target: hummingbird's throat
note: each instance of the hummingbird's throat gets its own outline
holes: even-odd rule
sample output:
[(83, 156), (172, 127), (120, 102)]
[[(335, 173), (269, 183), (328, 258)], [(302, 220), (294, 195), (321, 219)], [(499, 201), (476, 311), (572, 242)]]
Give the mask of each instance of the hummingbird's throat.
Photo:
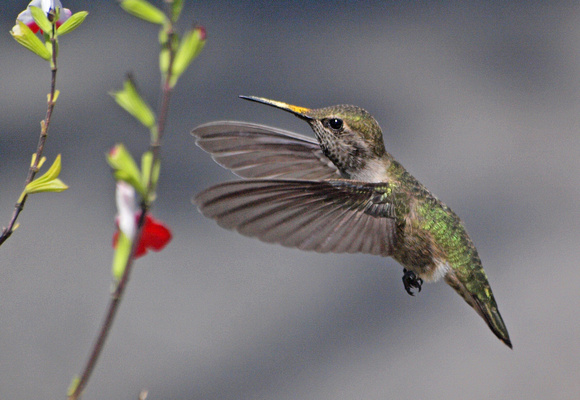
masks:
[(369, 175), (364, 172), (369, 164), (375, 164), (371, 152), (365, 146), (363, 142), (358, 141), (353, 137), (346, 135), (338, 138), (328, 132), (321, 126), (317, 124), (313, 124), (313, 129), (319, 142), (319, 144), (323, 152), (339, 170), (343, 177), (349, 179), (357, 179), (361, 175)]

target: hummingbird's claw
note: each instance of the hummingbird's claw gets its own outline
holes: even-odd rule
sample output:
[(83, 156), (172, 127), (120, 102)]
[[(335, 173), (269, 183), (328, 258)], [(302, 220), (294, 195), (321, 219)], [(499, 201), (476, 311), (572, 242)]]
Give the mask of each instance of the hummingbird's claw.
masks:
[(419, 277), (412, 271), (405, 269), (403, 270), (404, 274), (402, 279), (405, 289), (409, 295), (414, 296), (412, 289), (415, 288), (420, 292), (423, 284), (423, 280)]

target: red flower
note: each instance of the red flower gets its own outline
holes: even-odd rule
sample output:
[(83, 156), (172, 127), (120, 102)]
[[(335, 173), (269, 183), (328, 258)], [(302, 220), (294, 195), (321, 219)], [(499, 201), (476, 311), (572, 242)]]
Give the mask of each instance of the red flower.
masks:
[[(117, 247), (119, 232), (122, 231), (132, 242), (134, 239), (138, 223), (141, 213), (135, 203), (135, 189), (124, 181), (118, 181), (116, 185), (116, 198), (118, 213), (116, 220), (117, 230), (113, 237), (113, 248)], [(172, 238), (170, 230), (160, 221), (147, 214), (144, 223), (140, 240), (135, 252), (135, 258), (145, 255), (149, 249), (156, 251), (162, 250)]]
[[(140, 241), (136, 249), (134, 256), (136, 258), (140, 257), (146, 254), (148, 250), (159, 251), (163, 249), (169, 242), (172, 238), (171, 231), (160, 221), (147, 214), (145, 218), (144, 226), (143, 227)], [(117, 230), (113, 237), (113, 247), (116, 248), (119, 234), (119, 230)], [(140, 216), (139, 214), (135, 216), (135, 223), (137, 224)]]

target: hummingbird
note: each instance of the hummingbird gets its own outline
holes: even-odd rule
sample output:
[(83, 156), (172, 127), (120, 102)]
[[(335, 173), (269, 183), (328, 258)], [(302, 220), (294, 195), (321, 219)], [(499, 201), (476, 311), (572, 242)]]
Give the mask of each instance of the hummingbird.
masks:
[(220, 121), (200, 125), (191, 132), (200, 148), (209, 153), (216, 162), (244, 179), (215, 185), (196, 195), (194, 201), (200, 212), (223, 227), (266, 242), (304, 250), (339, 253), (363, 253), (393, 258), (403, 266), (403, 282), (405, 290), (412, 296), (414, 290), (420, 291), (423, 283), (442, 279), (458, 293), (483, 319), (492, 331), (503, 343), (512, 348), (508, 332), (500, 313), (476, 248), (466, 231), (459, 217), (406, 170), (385, 148), (382, 131), (377, 121), (364, 109), (351, 105), (337, 105), (323, 108), (311, 109), (254, 96), (240, 96), (240, 98), (268, 105), (291, 113), (308, 123), (314, 132), (316, 139), (276, 128), (246, 122)]

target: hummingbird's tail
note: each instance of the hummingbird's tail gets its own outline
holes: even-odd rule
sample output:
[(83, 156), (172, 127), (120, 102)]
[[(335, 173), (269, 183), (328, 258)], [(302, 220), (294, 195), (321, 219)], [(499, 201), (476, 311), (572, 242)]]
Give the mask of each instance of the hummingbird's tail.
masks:
[(461, 295), (464, 299), (485, 321), (494, 334), (509, 347), (513, 348), (507, 329), (499, 311), (489, 285), (485, 286), (480, 295), (469, 290), (458, 278), (454, 271), (449, 271), (446, 275), (444, 279), (455, 291)]

